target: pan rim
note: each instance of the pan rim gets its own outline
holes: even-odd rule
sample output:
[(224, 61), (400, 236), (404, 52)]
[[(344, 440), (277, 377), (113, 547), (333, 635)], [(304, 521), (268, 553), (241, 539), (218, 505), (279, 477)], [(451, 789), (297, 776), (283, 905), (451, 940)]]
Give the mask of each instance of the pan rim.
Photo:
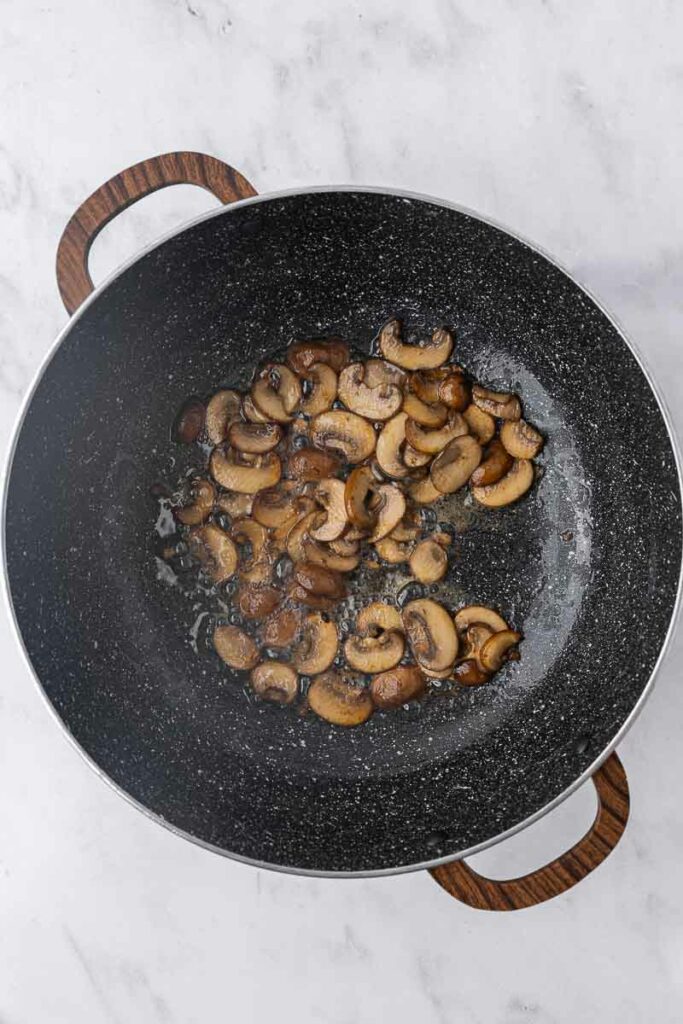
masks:
[(237, 862), (286, 874), (330, 878), (357, 878), (380, 877), (432, 869), (482, 852), (522, 831), (558, 806), (590, 778), (616, 748), (637, 719), (653, 690), (656, 678), (667, 654), (681, 614), (683, 582), (683, 556), (679, 568), (676, 594), (667, 630), (651, 673), (639, 697), (619, 730), (588, 767), (559, 794), (532, 814), (503, 832), (465, 849), (424, 861), (390, 867), (339, 871), (305, 868), (259, 860), (232, 852), (186, 832), (140, 802), (106, 774), (74, 737), (50, 700), (33, 666), (23, 640), (12, 598), (7, 568), (6, 533), (9, 483), (18, 441), (25, 418), (36, 390), (51, 361), (76, 322), (110, 285), (143, 257), (189, 229), (212, 218), (229, 214), (238, 208), (290, 197), (322, 193), (368, 193), (416, 201), (456, 211), (507, 234), (541, 256), (568, 278), (606, 317), (636, 361), (654, 397), (663, 420), (675, 459), (679, 501), (683, 508), (683, 462), (679, 442), (668, 405), (644, 357), (618, 320), (589, 289), (559, 261), (541, 246), (496, 220), (460, 204), (423, 193), (381, 186), (353, 185), (319, 185), (278, 190), (257, 195), (206, 211), (170, 230), (138, 251), (107, 275), (78, 308), (59, 332), (37, 368), (17, 413), (5, 459), (2, 495), (2, 537), (1, 544), (3, 593), (16, 641), (41, 697), (65, 737), (99, 778), (137, 810), (178, 837)]

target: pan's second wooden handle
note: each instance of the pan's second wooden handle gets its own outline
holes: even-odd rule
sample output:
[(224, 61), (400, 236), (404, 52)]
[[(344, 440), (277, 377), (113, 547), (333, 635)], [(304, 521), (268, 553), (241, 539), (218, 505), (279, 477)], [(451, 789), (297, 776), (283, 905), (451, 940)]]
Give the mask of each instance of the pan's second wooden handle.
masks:
[(56, 261), (56, 274), (61, 297), (68, 312), (72, 314), (92, 291), (94, 287), (88, 268), (88, 253), (97, 235), (112, 218), (148, 194), (173, 184), (194, 184), (207, 189), (225, 204), (257, 194), (251, 184), (234, 168), (213, 157), (193, 152), (175, 152), (160, 155), (131, 166), (108, 181), (87, 198), (70, 219), (59, 242)]
[(477, 873), (463, 861), (455, 861), (431, 870), (432, 876), (450, 895), (476, 909), (507, 911), (527, 908), (544, 902), (570, 889), (598, 867), (618, 843), (625, 829), (629, 812), (629, 789), (625, 772), (617, 754), (613, 753), (592, 777), (598, 799), (598, 810), (594, 823), (584, 837), (566, 853), (538, 870), (517, 879), (497, 881), (489, 879)]

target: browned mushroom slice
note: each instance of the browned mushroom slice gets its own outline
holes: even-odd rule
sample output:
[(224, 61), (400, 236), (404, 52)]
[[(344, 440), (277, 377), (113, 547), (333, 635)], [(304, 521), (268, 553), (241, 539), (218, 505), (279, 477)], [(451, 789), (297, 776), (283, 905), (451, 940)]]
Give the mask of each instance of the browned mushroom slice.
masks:
[(272, 451), (279, 443), (282, 438), (282, 428), (274, 423), (255, 424), (238, 421), (231, 424), (228, 431), (229, 443), (240, 452), (254, 454), (262, 454)]
[(507, 473), (512, 465), (512, 459), (498, 438), (494, 438), (488, 446), (483, 460), (473, 473), (471, 477), (471, 483), (476, 486), (482, 486), (495, 483)]
[(542, 435), (531, 426), (523, 418), (516, 421), (507, 421), (501, 426), (500, 438), (503, 445), (509, 454), (515, 458), (531, 459), (539, 454), (544, 442)]
[(348, 535), (330, 542), (329, 547), (335, 554), (346, 557), (358, 555), (360, 549), (359, 540), (349, 539)]
[(256, 458), (255, 463), (246, 463), (243, 458), (237, 461), (237, 453), (231, 451), (227, 453), (216, 447), (211, 454), (209, 465), (210, 472), (213, 478), (219, 485), (227, 490), (252, 494), (273, 486), (279, 481), (281, 473), (280, 459), (273, 452)]
[(326, 339), (318, 339), (295, 341), (288, 348), (286, 352), (287, 361), (294, 371), (304, 376), (315, 363), (323, 363), (329, 365), (336, 373), (340, 372), (349, 360), (349, 351), (347, 343), (338, 337), (331, 337)]
[(431, 465), (430, 472), (431, 481), (437, 489), (443, 493), (453, 493), (466, 484), (473, 472), (480, 462), (482, 452), (481, 447), (475, 439), (469, 435), (461, 435), (451, 441), (435, 459)]
[(310, 531), (321, 522), (321, 514), (319, 510), (315, 509), (300, 516), (287, 530), (286, 537), (286, 547), (287, 553), (294, 563), (309, 559), (305, 549), (305, 542), (310, 539)]
[(435, 454), (443, 450), (448, 443), (455, 438), (468, 433), (468, 427), (463, 417), (458, 412), (454, 412), (449, 415), (447, 422), (439, 429), (430, 430), (424, 429), (421, 425), (410, 419), (406, 422), (405, 433), (407, 442), (420, 453)]
[(420, 532), (420, 527), (408, 517), (404, 515), (404, 519), (393, 529), (389, 535), (390, 538), (398, 542), (412, 542), (416, 541)]
[(471, 433), (481, 445), (487, 444), (494, 437), (496, 426), (495, 421), (493, 417), (472, 403), (463, 411), (463, 416)]
[(394, 484), (387, 483), (381, 485), (376, 488), (375, 496), (371, 504), (372, 512), (377, 516), (376, 524), (368, 540), (373, 543), (385, 537), (393, 531), (403, 518), (406, 510), (405, 498), (401, 490)]
[(442, 579), (446, 573), (448, 565), (447, 555), (442, 546), (432, 539), (425, 539), (416, 545), (411, 555), (409, 562), (411, 572), (419, 582), (426, 584), (435, 583)]
[(470, 389), (462, 372), (451, 373), (440, 383), (438, 391), (438, 401), (444, 404), (454, 411), (461, 412), (466, 409), (470, 401)]
[(432, 405), (424, 402), (410, 391), (405, 391), (402, 409), (410, 419), (429, 429), (437, 429), (445, 425), (448, 415), (448, 410), (446, 406), (439, 403)]
[(308, 416), (314, 416), (331, 409), (337, 396), (338, 381), (336, 372), (328, 365), (324, 363), (314, 363), (305, 374), (305, 378), (309, 382), (310, 392), (300, 401), (300, 410)]
[(344, 410), (334, 409), (316, 416), (311, 422), (310, 435), (313, 444), (322, 449), (331, 449), (342, 453), (348, 461), (353, 464), (362, 462), (372, 454), (375, 448), (375, 433), (370, 423), (362, 417)]
[(508, 625), (505, 621), (499, 614), (489, 607), (477, 605), (468, 605), (458, 611), (454, 617), (455, 626), (460, 635), (464, 635), (471, 624), (479, 623), (484, 624), (494, 632), (504, 631), (508, 629)]
[(521, 641), (521, 634), (509, 629), (494, 633), (483, 645), (479, 657), (479, 661), (483, 669), (492, 672), (498, 671), (502, 666), (510, 650)]
[(480, 409), (497, 419), (510, 420), (518, 420), (521, 415), (521, 403), (515, 394), (492, 391), (479, 385), (474, 385), (472, 389), (472, 401)]
[(355, 469), (350, 473), (345, 485), (345, 504), (348, 521), (361, 530), (367, 530), (372, 529), (377, 519), (377, 513), (371, 510), (369, 506), (370, 500), (378, 486), (378, 482), (371, 467), (366, 465)]
[(356, 628), (358, 633), (363, 636), (368, 635), (376, 635), (381, 631), (389, 630), (402, 631), (403, 627), (400, 612), (394, 606), (381, 602), (371, 602), (358, 613), (356, 619)]
[(251, 550), (250, 557), (244, 562), (240, 572), (241, 578), (248, 582), (255, 583), (263, 583), (269, 580), (272, 572), (273, 554), (270, 549), (268, 531), (263, 525), (250, 518), (243, 518), (234, 521), (230, 531), (232, 539), (240, 544), (249, 543)]
[(415, 449), (410, 444), (406, 443), (403, 453), (403, 460), (406, 466), (410, 469), (420, 468), (426, 465), (431, 461), (432, 455)]
[(328, 544), (319, 544), (308, 536), (303, 536), (302, 547), (305, 560), (309, 561), (340, 573), (350, 572), (356, 569), (360, 562), (360, 549), (358, 544), (354, 553), (335, 552), (334, 547), (338, 542), (333, 541)]
[(410, 485), (409, 490), (410, 497), (418, 504), (430, 504), (443, 498), (443, 493), (435, 487), (430, 477), (426, 477)]
[(341, 402), (352, 412), (374, 422), (389, 419), (400, 410), (403, 399), (403, 395), (400, 387), (394, 384), (381, 384), (375, 387), (368, 386), (364, 381), (365, 369), (364, 363), (353, 363), (346, 367), (339, 376), (338, 395)]
[(392, 384), (402, 386), (406, 377), (406, 372), (394, 365), (384, 360), (374, 358), (370, 358), (365, 363), (365, 383), (368, 387), (373, 388), (385, 384)]
[(257, 409), (270, 420), (282, 423), (289, 422), (298, 406), (302, 396), (301, 383), (297, 375), (288, 366), (273, 363), (265, 366), (252, 386), (250, 394), (253, 402)]
[(337, 604), (337, 600), (322, 595), (318, 595), (308, 591), (291, 579), (287, 587), (287, 595), (290, 601), (305, 605), (306, 607), (319, 609), (329, 613), (333, 612)]
[(375, 542), (374, 546), (377, 553), (383, 560), (391, 564), (399, 564), (408, 561), (412, 549), (412, 545), (408, 543), (400, 543), (389, 537), (385, 537)]
[(443, 380), (445, 380), (451, 371), (449, 367), (442, 366), (437, 368), (417, 371), (411, 374), (409, 380), (409, 386), (411, 391), (420, 399), (424, 402), (431, 404), (439, 402), (439, 387)]
[(472, 494), (476, 501), (485, 506), (491, 508), (503, 507), (512, 504), (524, 495), (532, 486), (534, 478), (533, 464), (527, 459), (516, 459), (507, 474), (496, 483), (485, 486), (475, 486), (471, 488)]
[(342, 466), (339, 458), (331, 452), (312, 448), (305, 448), (290, 454), (287, 460), (286, 469), (288, 475), (302, 483), (316, 481), (336, 475)]
[(221, 495), (217, 498), (216, 507), (233, 518), (246, 516), (251, 513), (255, 495), (243, 493), (226, 493)]
[(360, 725), (369, 719), (374, 709), (370, 692), (350, 673), (343, 674), (330, 670), (314, 678), (309, 689), (307, 697), (310, 708), (320, 717), (332, 724), (348, 727)]
[(305, 561), (294, 564), (293, 578), (297, 585), (304, 588), (308, 592), (336, 600), (340, 600), (346, 596), (346, 585), (342, 575), (335, 571), (310, 561)]
[(322, 523), (311, 530), (311, 536), (317, 541), (332, 541), (341, 536), (348, 525), (349, 521), (345, 501), (345, 483), (335, 478), (329, 478), (319, 482), (316, 487), (314, 493), (315, 500), (326, 510)]
[(450, 356), (453, 346), (453, 335), (444, 328), (438, 328), (433, 332), (431, 340), (420, 345), (407, 344), (402, 341), (402, 326), (400, 320), (392, 319), (380, 330), (379, 347), (385, 359), (407, 370), (431, 369), (442, 365)]
[(302, 623), (302, 616), (300, 611), (290, 608), (281, 607), (272, 614), (268, 615), (263, 622), (261, 629), (261, 639), (264, 646), (271, 648), (283, 648), (288, 649), (295, 641), (300, 631)]
[(256, 584), (243, 581), (238, 589), (235, 600), (240, 613), (246, 618), (254, 620), (261, 620), (273, 613), (282, 600), (282, 592), (277, 588), (266, 583)]
[(427, 684), (425, 677), (417, 666), (411, 665), (394, 667), (375, 676), (371, 681), (370, 691), (373, 702), (376, 707), (385, 710), (395, 709), (413, 700), (418, 699), (424, 694)]
[(294, 650), (292, 660), (298, 672), (305, 675), (317, 675), (327, 670), (333, 663), (337, 654), (338, 646), (337, 626), (317, 612), (307, 615), (303, 625), (301, 640)]
[(198, 439), (204, 427), (206, 411), (204, 404), (198, 398), (191, 398), (186, 401), (175, 418), (171, 431), (172, 440), (182, 444), (192, 444)]
[(409, 470), (402, 458), (402, 453), (405, 443), (405, 435), (406, 423), (408, 418), (406, 412), (400, 412), (389, 420), (383, 427), (377, 439), (376, 458), (382, 472), (391, 477), (402, 478), (408, 474)]
[(310, 516), (309, 524), (316, 521), (320, 513), (314, 501), (306, 495), (295, 497), (292, 508), (282, 519), (279, 525), (272, 530), (270, 537), (272, 547), (281, 553), (288, 548), (290, 535), (295, 528), (305, 517)]
[(445, 608), (431, 599), (418, 599), (406, 604), (402, 612), (402, 620), (413, 654), (420, 667), (428, 671), (440, 672), (449, 669), (453, 665), (458, 653), (458, 637), (453, 620)]
[(454, 668), (452, 675), (456, 682), (466, 686), (475, 686), (480, 685), (486, 682), (490, 679), (490, 673), (484, 670), (475, 659), (466, 659), (457, 664)]
[(205, 425), (209, 441), (214, 445), (223, 443), (226, 439), (228, 430), (231, 424), (239, 418), (242, 405), (242, 397), (236, 390), (224, 389), (214, 394), (207, 404)]
[(274, 528), (281, 525), (283, 521), (294, 515), (297, 497), (278, 488), (271, 488), (260, 491), (253, 499), (252, 514), (256, 521), (269, 528)]
[(263, 699), (280, 704), (291, 704), (296, 698), (298, 694), (298, 676), (291, 666), (283, 662), (274, 660), (263, 662), (256, 666), (251, 673), (250, 684), (253, 692)]
[(405, 644), (404, 638), (401, 632), (389, 630), (383, 632), (378, 636), (349, 636), (344, 645), (344, 653), (347, 663), (354, 669), (361, 672), (371, 674), (381, 672), (394, 667), (399, 663), (404, 654)]
[(474, 622), (468, 626), (465, 635), (465, 648), (462, 654), (464, 660), (472, 658), (479, 662), (482, 648), (489, 638), (494, 635), (494, 631), (487, 624)]
[(192, 503), (180, 508), (174, 509), (175, 518), (184, 525), (195, 526), (205, 522), (213, 508), (215, 499), (215, 488), (211, 482), (203, 478), (192, 481), (191, 489)]
[(230, 667), (241, 670), (247, 670), (252, 668), (258, 663), (259, 657), (257, 648), (253, 640), (239, 628), (231, 625), (219, 625), (214, 629), (213, 640), (214, 648), (222, 660)]
[(265, 423), (269, 422), (269, 417), (262, 413), (255, 405), (250, 395), (246, 395), (242, 401), (242, 411), (244, 416), (247, 421), (255, 423)]
[(216, 583), (222, 583), (231, 577), (236, 572), (238, 561), (238, 552), (230, 536), (212, 522), (202, 526), (194, 527), (189, 531), (188, 540), (191, 553), (198, 559), (204, 569), (209, 573)]

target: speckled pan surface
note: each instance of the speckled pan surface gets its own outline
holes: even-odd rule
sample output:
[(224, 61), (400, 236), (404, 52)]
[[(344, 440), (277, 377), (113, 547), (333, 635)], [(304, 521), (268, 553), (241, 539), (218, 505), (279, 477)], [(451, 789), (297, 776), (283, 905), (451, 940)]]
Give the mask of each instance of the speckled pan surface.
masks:
[[(105, 773), (130, 796), (177, 829), (233, 855), (297, 870), (367, 872), (417, 865), (482, 844), (543, 809), (583, 773), (620, 730), (648, 684), (675, 607), (681, 556), (681, 508), (674, 454), (661, 411), (640, 367), (614, 326), (579, 287), (535, 250), (478, 218), (427, 201), (374, 192), (320, 191), (250, 202), (200, 222), (153, 249), (112, 281), (72, 324), (37, 385), (17, 439), (6, 502), (6, 555), (11, 596), (25, 647), (48, 698), (74, 738)], [(522, 662), (508, 665), (489, 685), (452, 699), (432, 699), (404, 712), (376, 715), (360, 729), (344, 730), (251, 700), (215, 657), (198, 658), (189, 642), (194, 616), (181, 594), (158, 579), (152, 528), (157, 509), (148, 487), (168, 465), (167, 428), (187, 394), (208, 392), (219, 383), (245, 385), (254, 362), (296, 337), (338, 332), (366, 350), (377, 327), (394, 312), (417, 326), (454, 325), (457, 358), (484, 383), (521, 391), (529, 417), (547, 436), (542, 480), (526, 500), (511, 509), (476, 514), (465, 507), (449, 587), (462, 600), (496, 604), (525, 634)]]

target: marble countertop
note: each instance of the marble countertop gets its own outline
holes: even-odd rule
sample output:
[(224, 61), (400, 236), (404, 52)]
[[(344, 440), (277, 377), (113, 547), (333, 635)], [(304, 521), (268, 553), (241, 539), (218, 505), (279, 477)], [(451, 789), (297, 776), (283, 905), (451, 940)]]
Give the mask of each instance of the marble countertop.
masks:
[[(220, 156), (241, 169), (260, 191), (339, 182), (393, 186), (452, 199), (503, 222), (551, 251), (603, 300), (633, 337), (662, 386), (679, 428), (683, 427), (683, 369), (679, 338), (683, 313), (683, 231), (680, 181), (683, 164), (683, 9), (667, 0), (562, 4), (555, 0), (429, 0), (410, 6), (384, 0), (274, 3), (249, 0), (28, 0), (2, 6), (0, 33), (0, 433), (4, 446), (35, 369), (66, 319), (54, 283), (54, 253), (61, 230), (80, 200), (112, 173), (147, 156), (174, 149), (197, 149)], [(683, 652), (679, 631), (650, 702), (620, 749), (632, 786), (632, 818), (621, 846), (598, 872), (571, 893), (535, 910), (501, 916), (473, 911), (450, 900), (424, 873), (372, 880), (316, 880), (255, 870), (205, 852), (154, 825), (101, 783), (64, 740), (33, 685), (3, 609), (0, 618), (0, 1021), (4, 1024), (191, 1024), (218, 1021), (348, 1024), (376, 1020), (430, 1024), (571, 1024), (574, 1020), (679, 1023), (683, 1004), (683, 803), (681, 799), (683, 695), (676, 666)], [(155, 195), (122, 217), (97, 240), (91, 264), (97, 280), (151, 239), (213, 204), (210, 196), (187, 186)], [(474, 860), (498, 877), (524, 872), (571, 845), (589, 823), (595, 802), (589, 785), (528, 831)]]

